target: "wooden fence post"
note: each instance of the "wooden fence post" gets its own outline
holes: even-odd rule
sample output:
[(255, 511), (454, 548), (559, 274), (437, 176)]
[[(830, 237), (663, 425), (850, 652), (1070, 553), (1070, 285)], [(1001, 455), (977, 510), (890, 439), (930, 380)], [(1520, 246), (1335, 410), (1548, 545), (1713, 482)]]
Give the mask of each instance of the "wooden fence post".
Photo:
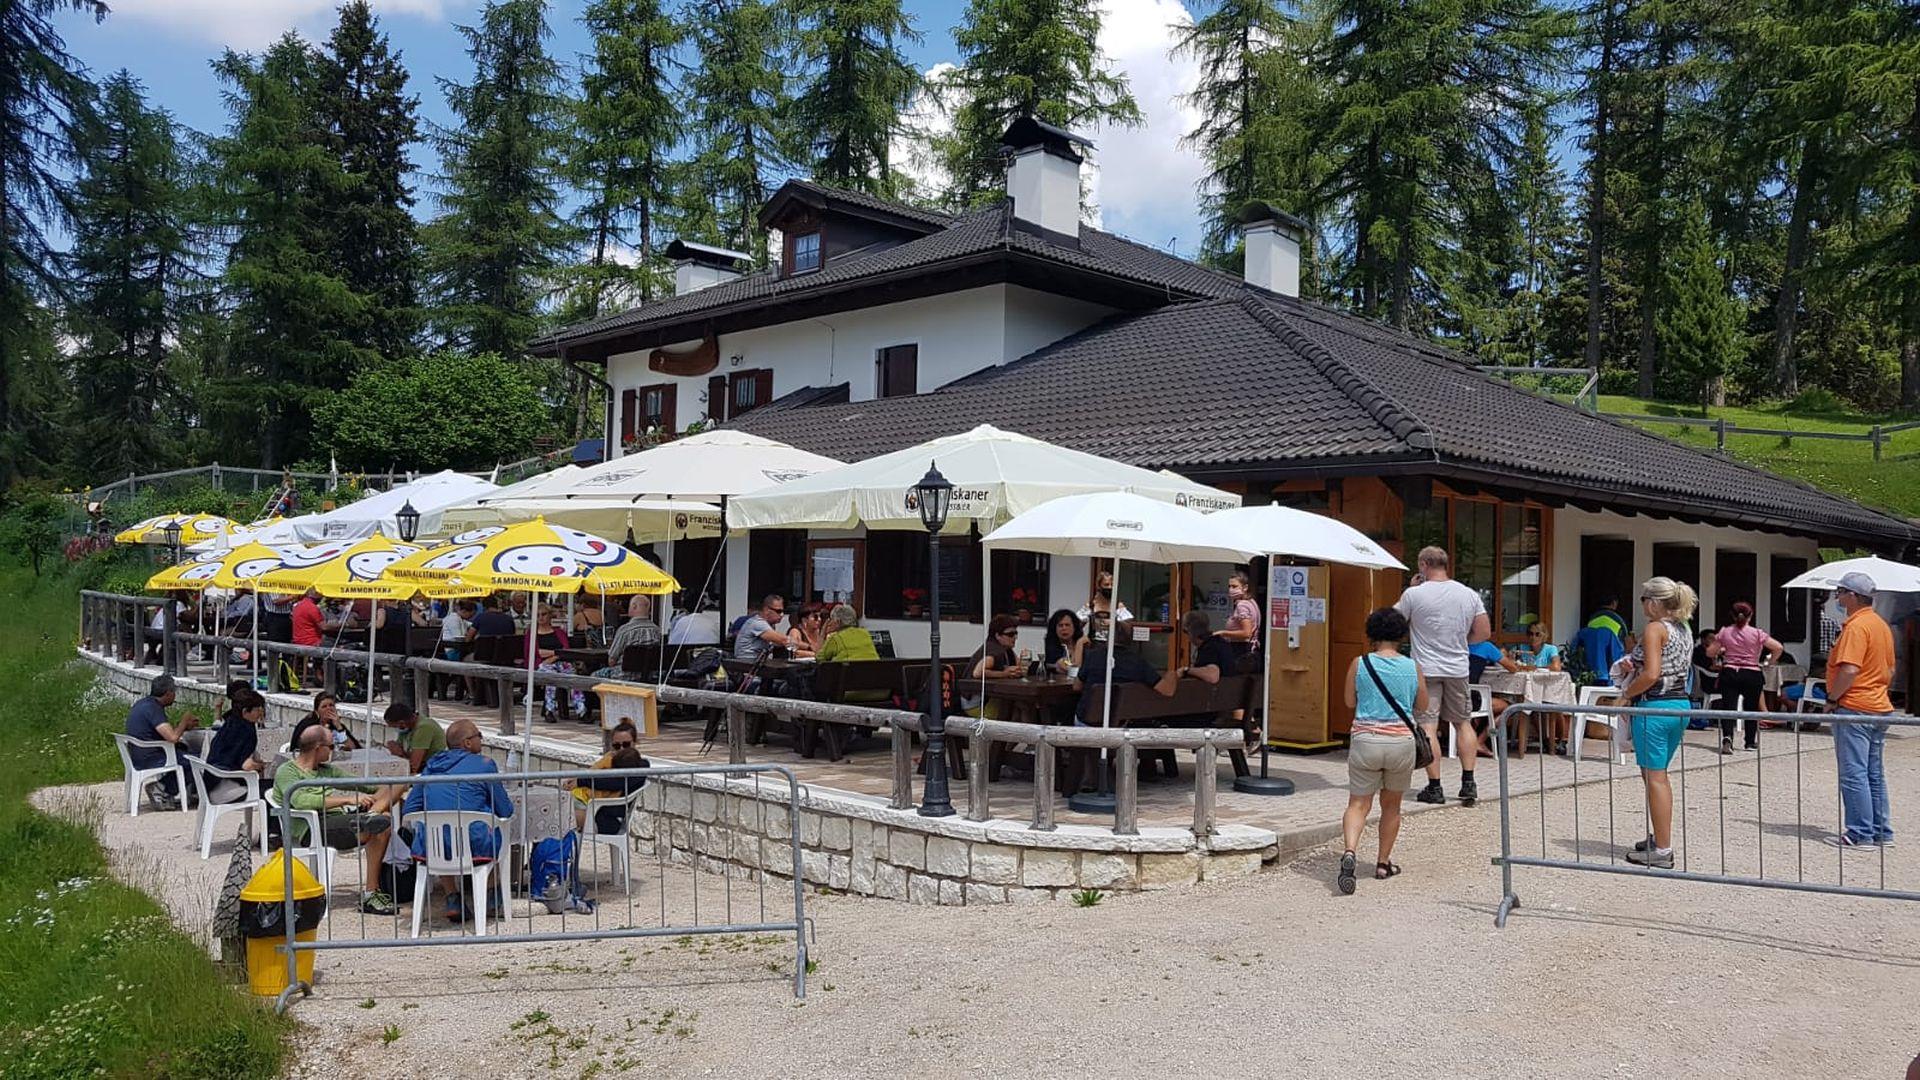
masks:
[(984, 730), (969, 739), (968, 756), (968, 805), (966, 820), (978, 822), (988, 820), (990, 798), (988, 788), (989, 760), (992, 753), (992, 740), (987, 737)]
[(1039, 740), (1033, 744), (1034, 756), (1034, 813), (1030, 828), (1034, 831), (1054, 831), (1056, 750), (1047, 740), (1047, 731), (1043, 729)]
[(743, 710), (735, 705), (729, 704), (726, 708), (726, 717), (729, 764), (744, 764), (746, 759), (747, 734), (745, 728), (745, 716)]
[(897, 724), (890, 725), (892, 760), (892, 790), (890, 806), (895, 809), (908, 809), (913, 807), (912, 782), (912, 734), (905, 728)]
[(412, 668), (413, 684), (413, 706), (421, 718), (429, 718), (429, 703), (431, 699), (431, 688), (432, 672), (428, 666), (424, 665)]
[(1138, 751), (1130, 740), (1119, 745), (1114, 766), (1115, 813), (1113, 829), (1117, 835), (1137, 835), (1138, 797)]
[(1872, 447), (1873, 460), (1878, 463), (1882, 458), (1882, 449), (1883, 433), (1880, 425), (1874, 425), (1870, 432)]
[(503, 735), (515, 735), (515, 715), (513, 689), (513, 681), (507, 677), (497, 677), (496, 682), (497, 712), (497, 723)]
[(1724, 453), (1726, 449), (1727, 433), (1728, 426), (1725, 418), (1720, 418), (1715, 423), (1717, 450)]
[(1194, 834), (1198, 838), (1204, 838), (1214, 832), (1217, 759), (1215, 747), (1210, 743), (1195, 750)]

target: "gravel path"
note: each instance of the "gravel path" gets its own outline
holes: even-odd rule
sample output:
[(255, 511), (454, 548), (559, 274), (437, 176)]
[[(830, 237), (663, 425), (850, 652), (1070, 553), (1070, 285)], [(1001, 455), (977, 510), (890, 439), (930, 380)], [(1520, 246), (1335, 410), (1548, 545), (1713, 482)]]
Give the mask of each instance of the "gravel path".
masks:
[[(1911, 1000), (1920, 983), (1920, 908), (1895, 902), (1524, 868), (1514, 871), (1524, 905), (1504, 931), (1491, 925), (1499, 887), (1497, 809), (1490, 803), (1410, 818), (1395, 856), (1407, 873), (1341, 898), (1330, 885), (1338, 851), (1323, 847), (1253, 878), (1160, 893), (1108, 896), (1095, 907), (925, 908), (840, 896), (810, 897), (816, 966), (804, 1004), (790, 997), (791, 939), (761, 937), (323, 954), (315, 996), (296, 1005), (299, 1077), (718, 1075), (942, 1076), (1223, 1075), (1337, 1077), (1410, 1073), (1498, 1077), (1899, 1077), (1920, 1046)], [(1808, 752), (1799, 771), (1806, 822), (1794, 824), (1794, 757), (1738, 758), (1713, 783), (1688, 782), (1689, 859), (1696, 869), (1718, 869), (1723, 809), (1729, 871), (1752, 873), (1763, 852), (1769, 877), (1837, 875), (1841, 854), (1812, 841), (1817, 807), (1834, 805), (1831, 754)], [(122, 872), (164, 896), (184, 926), (198, 929), (225, 861), (187, 851), (188, 815), (125, 816), (93, 815)], [(1885, 853), (1888, 886), (1920, 888), (1920, 738), (1889, 746), (1889, 777), (1902, 844)], [(1584, 844), (1573, 844), (1571, 791), (1548, 796), (1546, 850), (1605, 861), (1605, 786), (1580, 788)], [(1517, 850), (1541, 850), (1541, 803), (1531, 796), (1514, 801)], [(1623, 842), (1637, 835), (1637, 783), (1615, 784), (1615, 829)], [(42, 791), (40, 804), (68, 814), (118, 787)], [(1845, 856), (1848, 882), (1874, 881), (1883, 868), (1878, 851)], [(1757, 802), (1753, 778), (1764, 768), (1768, 798)]]

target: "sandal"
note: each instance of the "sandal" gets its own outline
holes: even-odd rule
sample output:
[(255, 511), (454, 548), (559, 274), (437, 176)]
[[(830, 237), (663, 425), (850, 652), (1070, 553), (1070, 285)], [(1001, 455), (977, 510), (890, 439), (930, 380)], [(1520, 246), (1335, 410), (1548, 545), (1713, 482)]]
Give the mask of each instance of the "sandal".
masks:
[(1374, 876), (1376, 880), (1385, 880), (1400, 874), (1403, 870), (1396, 863), (1388, 862), (1377, 862)]
[(1346, 851), (1341, 858), (1339, 871), (1336, 881), (1339, 892), (1343, 895), (1353, 895), (1356, 888), (1356, 854), (1352, 851)]

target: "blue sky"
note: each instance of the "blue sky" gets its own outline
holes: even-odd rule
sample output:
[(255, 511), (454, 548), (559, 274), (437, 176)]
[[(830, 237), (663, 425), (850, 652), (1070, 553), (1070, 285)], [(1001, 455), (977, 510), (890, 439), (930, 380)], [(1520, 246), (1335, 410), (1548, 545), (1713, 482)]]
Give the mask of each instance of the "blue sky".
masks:
[[(1105, 167), (1094, 186), (1105, 226), (1142, 241), (1192, 254), (1200, 235), (1193, 210), (1197, 162), (1176, 144), (1192, 122), (1174, 100), (1193, 85), (1193, 65), (1166, 57), (1170, 24), (1190, 18), (1179, 0), (1103, 0), (1107, 15), (1101, 46), (1128, 77), (1149, 121), (1143, 129), (1092, 132)], [(290, 28), (318, 41), (332, 24), (334, 0), (110, 0), (114, 12), (100, 26), (72, 14), (62, 18), (69, 49), (100, 77), (124, 67), (147, 85), (152, 100), (198, 131), (217, 132), (227, 121), (218, 83), (208, 64), (226, 48), (254, 51)], [(385, 30), (402, 53), (427, 119), (441, 121), (448, 117), (437, 79), (466, 79), (469, 67), (456, 24), (475, 22), (480, 0), (373, 0)], [(924, 70), (956, 59), (950, 30), (961, 20), (965, 0), (908, 0), (908, 8), (925, 39), (910, 49), (910, 58)], [(591, 48), (577, 20), (586, 0), (552, 0), (553, 53), (571, 61)], [(422, 209), (431, 214), (431, 199), (422, 194)], [(430, 154), (423, 149), (417, 161), (428, 167)]]

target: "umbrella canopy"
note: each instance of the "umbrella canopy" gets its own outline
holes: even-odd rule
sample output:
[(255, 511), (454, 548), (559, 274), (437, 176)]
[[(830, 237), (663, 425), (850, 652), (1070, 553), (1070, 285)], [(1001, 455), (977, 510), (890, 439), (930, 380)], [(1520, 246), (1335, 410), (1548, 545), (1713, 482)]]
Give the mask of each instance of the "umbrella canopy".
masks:
[(466, 531), (492, 526), (504, 526), (540, 519), (595, 534), (626, 537), (630, 532), (634, 543), (718, 536), (724, 530), (720, 508), (714, 504), (693, 500), (580, 498), (537, 496), (524, 498), (502, 499), (449, 509), (442, 517), (440, 532)]
[(745, 432), (724, 429), (698, 433), (579, 470), (554, 487), (536, 492), (537, 496), (573, 499), (682, 499), (709, 502), (799, 480), (843, 466), (839, 461)]
[(243, 542), (258, 538), (262, 531), (284, 520), (281, 515), (273, 515), (241, 525), (235, 524), (222, 535), (217, 534), (212, 537), (186, 546), (187, 550), (195, 553), (223, 552)]
[(443, 543), (396, 561), (386, 572), (390, 578), (427, 585), (460, 585), (488, 592), (499, 590), (616, 595), (636, 593), (663, 594), (679, 590), (676, 579), (618, 544), (579, 530), (538, 520), (517, 525), (486, 527), (454, 535)]
[(736, 528), (818, 528), (923, 529), (913, 490), (933, 464), (954, 487), (947, 525), (949, 531), (964, 532), (974, 523), (989, 525), (1015, 519), (1054, 499), (1097, 492), (1130, 492), (1165, 504), (1211, 511), (1238, 506), (1241, 497), (1169, 474), (1144, 469), (982, 424), (974, 429), (747, 494), (728, 502), (727, 523)]
[(1081, 556), (1161, 563), (1192, 562), (1240, 562), (1265, 553), (1246, 531), (1222, 527), (1217, 518), (1137, 493), (1111, 491), (1056, 498), (1020, 515), (986, 536), (981, 544), (988, 549), (1004, 548), (1063, 556)]
[(223, 516), (206, 514), (166, 514), (147, 519), (117, 533), (114, 538), (116, 543), (129, 544), (162, 544), (170, 542), (166, 530), (169, 524), (178, 523), (181, 529), (179, 539), (183, 545), (195, 544), (218, 537), (223, 531), (235, 529), (235, 523)]
[(263, 591), (274, 593), (303, 592), (311, 588), (328, 598), (397, 600), (408, 598), (421, 590), (436, 598), (480, 595), (483, 590), (462, 588), (446, 584), (426, 584), (404, 581), (384, 576), (387, 569), (405, 557), (423, 550), (420, 546), (397, 543), (377, 534), (343, 547), (328, 546), (330, 556), (313, 563), (305, 553), (295, 559), (302, 565), (283, 567), (264, 576), (259, 583)]
[(151, 590), (188, 590), (254, 588), (263, 576), (284, 567), (288, 559), (298, 557), (297, 553), (255, 542), (248, 542), (225, 551), (206, 552), (188, 559), (153, 576), (146, 585)]
[(491, 483), (466, 474), (445, 470), (326, 512), (286, 519), (256, 533), (254, 538), (270, 544), (352, 541), (380, 532), (395, 538), (401, 534), (395, 515), (409, 503), (420, 515), (421, 535), (431, 534), (437, 527), (442, 511), (498, 489)]
[(1920, 592), (1920, 568), (1873, 556), (1833, 561), (1816, 567), (1790, 580), (1781, 587), (1829, 590), (1837, 587), (1842, 576), (1854, 572), (1863, 573), (1875, 582), (1876, 591), (1899, 592)]
[(1358, 529), (1330, 517), (1276, 504), (1225, 510), (1209, 516), (1209, 522), (1264, 554), (1290, 556), (1359, 566), (1371, 569), (1406, 569), (1403, 563)]

